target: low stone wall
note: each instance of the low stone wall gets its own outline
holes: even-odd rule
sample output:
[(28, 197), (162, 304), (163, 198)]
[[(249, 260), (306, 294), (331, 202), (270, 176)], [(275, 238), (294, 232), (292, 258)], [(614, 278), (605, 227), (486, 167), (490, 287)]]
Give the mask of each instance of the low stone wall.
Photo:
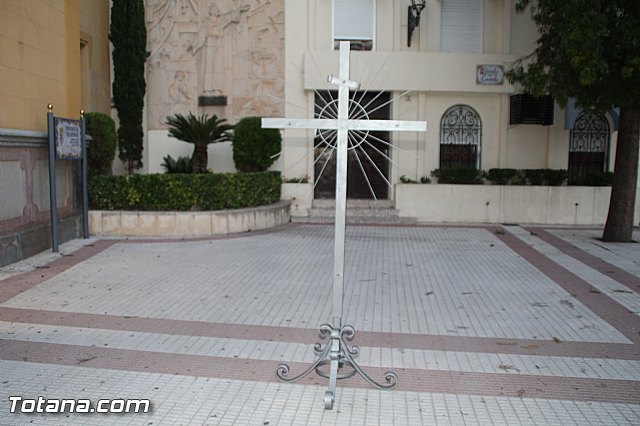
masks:
[(202, 237), (238, 233), (270, 228), (288, 223), (290, 219), (289, 207), (291, 202), (282, 201), (271, 205), (243, 209), (197, 212), (164, 212), (132, 211), (98, 211), (94, 210), (89, 212), (89, 230), (91, 235), (111, 237)]
[[(13, 129), (0, 128), (0, 267), (39, 253), (51, 247), (50, 228), (50, 215), (48, 145), (46, 133)], [(78, 237), (78, 217), (74, 216), (74, 205), (77, 201), (73, 175), (78, 166), (75, 161), (57, 161), (56, 166), (57, 211), (59, 220), (59, 243)]]
[[(395, 193), (396, 197), (396, 206), (401, 216), (414, 217), (422, 222), (519, 223), (569, 225), (604, 225), (607, 216), (611, 187), (552, 186), (451, 185), (447, 184), (397, 184)], [(634, 224), (640, 224), (640, 192), (637, 197)]]

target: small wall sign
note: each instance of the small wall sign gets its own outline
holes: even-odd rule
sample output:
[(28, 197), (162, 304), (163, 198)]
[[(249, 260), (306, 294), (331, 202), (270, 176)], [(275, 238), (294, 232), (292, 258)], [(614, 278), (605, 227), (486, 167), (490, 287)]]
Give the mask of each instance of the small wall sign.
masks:
[(483, 85), (502, 85), (504, 81), (504, 67), (501, 65), (478, 65), (476, 72), (476, 83)]
[(81, 127), (80, 120), (75, 120), (56, 117), (55, 120), (55, 135), (56, 157), (60, 160), (76, 160), (82, 158)]

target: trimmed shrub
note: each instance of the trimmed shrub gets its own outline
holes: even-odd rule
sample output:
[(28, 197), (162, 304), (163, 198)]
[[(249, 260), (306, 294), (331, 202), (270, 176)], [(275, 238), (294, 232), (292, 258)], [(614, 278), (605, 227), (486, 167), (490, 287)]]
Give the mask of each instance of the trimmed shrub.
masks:
[(449, 184), (483, 184), (482, 173), (480, 170), (469, 168), (447, 168), (445, 169), (435, 169), (430, 173), (433, 177), (438, 179), (438, 183)]
[(483, 176), (492, 183), (498, 185), (522, 185), (526, 182), (524, 174), (525, 173), (520, 170), (508, 168), (492, 168), (487, 171), (483, 172)]
[(272, 204), (280, 200), (281, 182), (280, 172), (250, 173), (204, 174), (148, 174), (117, 176), (94, 176), (89, 182), (89, 194), (91, 209), (108, 210), (175, 211), (212, 210), (233, 209)]
[(560, 186), (560, 185), (564, 184), (567, 179), (567, 170), (561, 169), (525, 169), (524, 171), (526, 179), (530, 185)]
[(255, 172), (266, 171), (276, 160), (281, 150), (282, 138), (279, 129), (263, 129), (261, 126), (261, 117), (245, 117), (236, 123), (233, 139), (233, 157), (236, 168), (242, 172)]
[(115, 156), (117, 145), (115, 122), (111, 117), (105, 114), (97, 112), (91, 112), (85, 114), (86, 133), (91, 136), (92, 140), (87, 147), (87, 166), (89, 175), (111, 175), (112, 171), (112, 164)]

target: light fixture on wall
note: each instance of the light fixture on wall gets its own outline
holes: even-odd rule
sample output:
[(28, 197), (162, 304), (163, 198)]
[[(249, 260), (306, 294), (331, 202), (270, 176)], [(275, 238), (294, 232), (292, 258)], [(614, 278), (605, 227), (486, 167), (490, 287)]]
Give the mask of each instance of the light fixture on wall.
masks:
[(411, 0), (412, 5), (408, 7), (408, 46), (411, 47), (411, 41), (413, 32), (415, 28), (419, 26), (421, 12), (426, 6), (426, 0)]

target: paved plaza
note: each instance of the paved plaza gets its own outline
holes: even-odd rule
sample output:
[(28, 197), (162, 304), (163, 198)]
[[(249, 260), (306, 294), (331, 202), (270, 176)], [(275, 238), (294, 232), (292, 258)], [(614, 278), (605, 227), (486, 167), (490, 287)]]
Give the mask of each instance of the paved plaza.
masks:
[[(275, 375), (277, 365), (285, 361), (296, 375), (312, 364), (320, 324), (330, 322), (333, 266), (333, 226), (292, 224), (267, 231), (196, 240), (76, 240), (62, 246), (62, 255), (46, 254), (0, 269), (0, 424), (80, 424), (341, 425), (640, 424), (640, 244), (615, 244), (599, 242), (600, 229), (507, 226), (352, 226), (347, 228), (344, 322), (355, 326), (360, 365), (378, 382), (390, 368), (400, 377), (393, 391), (377, 391), (358, 376), (339, 381), (334, 410), (324, 410), (323, 396), (328, 382), (314, 373), (296, 384), (280, 383)], [(100, 414), (10, 413), (10, 395), (26, 398), (151, 399), (150, 413)]]

